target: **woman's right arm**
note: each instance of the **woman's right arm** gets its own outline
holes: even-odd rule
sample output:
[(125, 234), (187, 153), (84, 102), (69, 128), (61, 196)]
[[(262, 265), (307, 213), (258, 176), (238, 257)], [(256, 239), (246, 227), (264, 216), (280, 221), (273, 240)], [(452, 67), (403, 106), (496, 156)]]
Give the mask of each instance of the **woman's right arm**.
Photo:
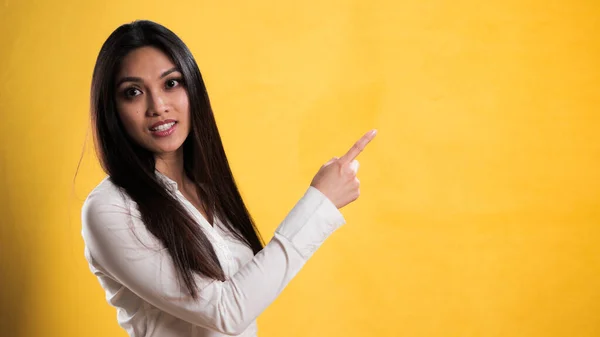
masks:
[(179, 281), (167, 249), (152, 249), (154, 237), (142, 229), (141, 235), (137, 235), (129, 225), (131, 219), (123, 206), (110, 203), (116, 198), (108, 198), (102, 193), (92, 193), (85, 202), (82, 212), (83, 236), (92, 259), (111, 277), (154, 306), (176, 317), (196, 325), (212, 329), (226, 334), (235, 335), (243, 332), (280, 293), (327, 237), (345, 222), (338, 209), (358, 198), (359, 183), (356, 174), (358, 163), (355, 159), (376, 133), (371, 131), (364, 136), (341, 158), (334, 158), (320, 168), (305, 194), (278, 227), (272, 240), (248, 263), (239, 269), (232, 277), (225, 281), (212, 280), (196, 275), (196, 283), (199, 289), (199, 300), (193, 299)]

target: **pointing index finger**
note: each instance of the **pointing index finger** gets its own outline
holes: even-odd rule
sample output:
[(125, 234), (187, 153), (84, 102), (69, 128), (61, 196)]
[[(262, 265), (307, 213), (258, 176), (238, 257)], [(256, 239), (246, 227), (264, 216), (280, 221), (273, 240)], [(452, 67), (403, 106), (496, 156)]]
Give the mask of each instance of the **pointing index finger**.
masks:
[(349, 163), (353, 160), (361, 153), (369, 142), (374, 138), (377, 133), (377, 129), (375, 129), (368, 132), (355, 143), (346, 154), (343, 155), (339, 160), (343, 166), (344, 165)]

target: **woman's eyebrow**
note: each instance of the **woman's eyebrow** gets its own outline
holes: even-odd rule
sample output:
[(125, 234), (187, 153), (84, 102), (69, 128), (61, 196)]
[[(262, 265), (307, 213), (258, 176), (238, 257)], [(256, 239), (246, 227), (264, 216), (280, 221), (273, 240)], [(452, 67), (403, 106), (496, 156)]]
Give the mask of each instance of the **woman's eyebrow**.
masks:
[[(134, 77), (129, 76), (119, 79), (119, 80), (116, 85), (117, 87), (121, 85), (122, 83), (127, 82), (132, 82), (141, 83), (142, 79), (138, 77)], [(176, 72), (180, 70), (176, 67), (174, 67), (166, 71), (161, 74), (159, 79), (161, 79), (174, 72)]]
[(123, 77), (117, 82), (116, 87), (119, 87), (122, 83), (127, 82), (132, 82), (141, 83), (142, 81), (142, 79), (138, 77)]
[(161, 79), (170, 74), (174, 72), (179, 71), (180, 70), (176, 67), (174, 67), (166, 71), (161, 74), (160, 79)]

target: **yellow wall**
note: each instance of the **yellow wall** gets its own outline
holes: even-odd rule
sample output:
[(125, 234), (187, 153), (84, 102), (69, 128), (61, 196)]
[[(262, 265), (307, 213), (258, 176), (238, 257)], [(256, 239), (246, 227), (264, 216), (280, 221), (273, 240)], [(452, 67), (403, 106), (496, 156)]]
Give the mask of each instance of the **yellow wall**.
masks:
[(90, 337), (125, 336), (84, 260), (78, 209), (89, 190), (103, 177), (88, 141), (74, 190), (72, 181), (88, 129), (88, 98), (92, 67), (102, 42), (117, 25), (142, 17), (161, 22), (179, 34), (194, 52), (205, 77), (228, 154), (245, 198), (266, 239), (301, 195), (319, 166), (332, 156), (341, 154), (366, 130), (378, 127), (380, 134), (361, 157), (362, 198), (344, 210), (348, 224), (327, 241), (279, 299), (259, 319), (261, 337), (351, 336), (509, 336), (513, 337), (600, 336), (600, 20), (600, 3), (592, 0), (422, 1), (262, 1), (49, 1), (2, 0), (0, 4), (0, 276), (0, 325), (3, 336)]

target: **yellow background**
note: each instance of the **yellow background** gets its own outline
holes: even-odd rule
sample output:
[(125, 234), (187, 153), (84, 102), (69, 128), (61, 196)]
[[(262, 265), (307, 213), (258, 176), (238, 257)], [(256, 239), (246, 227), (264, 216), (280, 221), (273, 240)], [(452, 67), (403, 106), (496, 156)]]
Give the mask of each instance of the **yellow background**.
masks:
[[(332, 236), (259, 320), (260, 337), (350, 336), (503, 336), (544, 337), (600, 336), (600, 19), (600, 3), (594, 0), (552, 1), (401, 0), (307, 1), (25, 1), (1, 0), (0, 5), (0, 262), (0, 324), (2, 336), (84, 336), (89, 337), (126, 336), (117, 324), (115, 310), (106, 303), (101, 288), (84, 261), (78, 208), (89, 191), (103, 177), (90, 144), (88, 103), (91, 72), (101, 44), (118, 25), (139, 18), (153, 19), (176, 31), (191, 48), (204, 75), (233, 170), (250, 209), (266, 240), (299, 198), (322, 163), (343, 152), (368, 129), (379, 128), (379, 136), (360, 157), (361, 199), (343, 210), (348, 225)], [(82, 148), (84, 155), (78, 178), (72, 183)]]

